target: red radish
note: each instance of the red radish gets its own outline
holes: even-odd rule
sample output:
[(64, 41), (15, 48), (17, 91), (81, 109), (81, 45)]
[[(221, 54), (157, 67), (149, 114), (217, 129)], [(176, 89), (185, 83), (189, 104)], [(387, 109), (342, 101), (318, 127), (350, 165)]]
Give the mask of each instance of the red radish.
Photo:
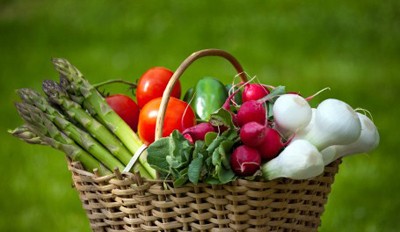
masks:
[(256, 122), (248, 122), (241, 127), (240, 132), (240, 138), (243, 143), (244, 144), (250, 147), (256, 147), (260, 145), (264, 140), (266, 128), (267, 127)]
[(249, 147), (245, 145), (241, 145), (234, 150), (230, 158), (230, 162), (232, 170), (238, 175), (241, 176), (248, 176), (253, 175), (256, 171), (260, 169), (261, 161), (261, 157), (259, 153), (256, 149)]
[(253, 121), (258, 123), (262, 125), (266, 124), (267, 111), (264, 107), (264, 103), (256, 100), (251, 100), (243, 103), (240, 107), (236, 116), (236, 122), (239, 127), (240, 127), (249, 122)]
[(187, 134), (183, 134), (183, 137), (187, 140), (192, 144), (194, 144), (194, 141), (192, 137), (189, 133), (185, 133)]
[[(232, 117), (232, 121), (234, 125), (238, 126), (237, 119), (237, 118), (236, 114), (231, 111), (231, 102), (233, 98), (240, 90), (241, 89), (237, 89), (236, 91), (229, 95), (222, 107), (222, 108), (226, 110), (230, 113)], [(221, 129), (220, 127), (219, 129)]]
[(185, 138), (186, 138), (193, 143), (194, 142), (198, 140), (204, 140), (206, 133), (215, 131), (213, 126), (209, 123), (208, 122), (204, 122), (188, 128), (184, 130), (182, 134), (183, 134)]
[(260, 84), (254, 83), (249, 84), (245, 85), (242, 95), (242, 101), (243, 103), (251, 100), (257, 100), (262, 98), (269, 94), (269, 90), (264, 86)]
[(240, 88), (238, 88), (238, 89), (234, 91), (234, 92), (230, 94), (224, 103), (222, 107), (224, 109), (228, 111), (230, 111), (230, 108), (231, 102), (236, 95), (237, 94), (240, 92)]
[(262, 158), (265, 160), (270, 160), (276, 157), (279, 153), (284, 147), (284, 143), (282, 141), (280, 134), (274, 129), (267, 127), (266, 126), (265, 132), (265, 136), (263, 141), (259, 147), (257, 148), (260, 153)]
[(238, 126), (237, 117), (237, 115), (233, 113), (231, 114), (232, 116), (232, 121), (235, 126)]
[(135, 132), (137, 131), (139, 115), (139, 108), (135, 101), (134, 101), (128, 96), (121, 94), (114, 94), (116, 95), (107, 96), (106, 101), (111, 108), (132, 128)]

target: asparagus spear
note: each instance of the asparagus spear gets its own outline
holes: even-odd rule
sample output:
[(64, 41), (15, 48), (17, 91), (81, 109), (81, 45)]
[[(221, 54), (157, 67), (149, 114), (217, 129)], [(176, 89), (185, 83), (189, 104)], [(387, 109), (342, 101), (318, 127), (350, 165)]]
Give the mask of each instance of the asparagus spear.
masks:
[(20, 115), (25, 121), (27, 126), (24, 128), (29, 130), (32, 136), (40, 138), (42, 142), (39, 144), (45, 144), (62, 151), (69, 157), (73, 160), (81, 162), (86, 170), (92, 170), (96, 169), (100, 171), (98, 172), (103, 175), (112, 173), (106, 168), (98, 161), (85, 151), (75, 144), (75, 142), (67, 136), (58, 130), (58, 128), (49, 120), (46, 117), (40, 110), (26, 103), (16, 103), (17, 110)]
[[(50, 101), (58, 105), (71, 117), (80, 123), (91, 134), (98, 140), (117, 158), (123, 163), (121, 164), (127, 165), (131, 159), (132, 155), (110, 131), (102, 124), (97, 121), (78, 104), (75, 102), (69, 99), (67, 94), (56, 82), (49, 80), (43, 81), (43, 89)], [(138, 166), (135, 170), (139, 169), (143, 175), (147, 177), (152, 175), (146, 173), (148, 169), (141, 169)]]
[(43, 145), (47, 145), (39, 136), (31, 131), (27, 125), (22, 125), (12, 130), (8, 130), (9, 133), (18, 138), (30, 144), (36, 144)]
[(43, 89), (50, 101), (60, 106), (69, 116), (73, 118), (77, 121), (85, 128), (97, 139), (106, 147), (109, 149), (112, 154), (113, 154), (124, 163), (129, 162), (131, 156), (130, 152), (126, 150), (117, 138), (105, 127), (84, 110), (80, 105), (73, 101), (69, 99), (67, 93), (55, 82), (51, 80), (47, 80), (43, 82)]
[(31, 105), (35, 106), (43, 112), (47, 117), (50, 120), (62, 131), (69, 137), (91, 154), (108, 168), (113, 171), (116, 168), (123, 170), (125, 166), (117, 159), (105, 148), (96, 140), (90, 135), (73, 124), (69, 121), (65, 119), (64, 115), (50, 105), (44, 97), (34, 90), (25, 88), (26, 89), (20, 89), (17, 91), (19, 95), (24, 102)]
[[(72, 85), (70, 83), (66, 77), (66, 76), (61, 73), (60, 74), (60, 85), (62, 89), (66, 91), (71, 99), (75, 102), (79, 104), (90, 113), (93, 117), (104, 125), (106, 125), (106, 122), (99, 117), (98, 116), (96, 112), (93, 108), (85, 99), (79, 90)], [(146, 168), (146, 166), (141, 165), (140, 161), (139, 160), (139, 164), (134, 165), (133, 168), (135, 172), (140, 172), (143, 177), (150, 179), (154, 179), (154, 177), (155, 173), (153, 172), (149, 173)], [(144, 150), (141, 155), (146, 154)]]
[(81, 107), (85, 109), (94, 117), (100, 122), (104, 124), (105, 124), (97, 115), (97, 114), (91, 105), (84, 101), (84, 98), (78, 89), (74, 88), (74, 86), (72, 86), (64, 74), (60, 74), (60, 85), (62, 89), (66, 91), (71, 99), (75, 102), (81, 105)]
[[(90, 105), (90, 111), (94, 111), (101, 120), (121, 141), (133, 155), (143, 144), (138, 137), (126, 123), (110, 108), (104, 99), (94, 86), (91, 85), (83, 76), (79, 70), (64, 59), (57, 58), (52, 60), (57, 71), (68, 80), (72, 89), (73, 89), (77, 92), (79, 91), (84, 100), (83, 99), (84, 104)], [(147, 162), (145, 155), (141, 155), (139, 158), (139, 162), (148, 172), (153, 178), (156, 178), (156, 172)]]

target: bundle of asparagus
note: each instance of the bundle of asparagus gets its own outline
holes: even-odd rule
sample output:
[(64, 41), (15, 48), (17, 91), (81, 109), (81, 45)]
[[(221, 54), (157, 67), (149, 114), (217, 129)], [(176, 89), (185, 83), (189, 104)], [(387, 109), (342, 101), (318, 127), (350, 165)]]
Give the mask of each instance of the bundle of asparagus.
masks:
[[(32, 89), (25, 88), (16, 90), (22, 101), (15, 104), (19, 114), (24, 120), (25, 124), (9, 131), (13, 135), (28, 143), (46, 145), (62, 151), (70, 158), (75, 161), (79, 161), (86, 170), (92, 171), (96, 168), (101, 175), (109, 174), (116, 169), (125, 169), (132, 157), (140, 148), (143, 144), (136, 134), (131, 129), (109, 106), (101, 94), (84, 77), (79, 70), (64, 59), (53, 59), (52, 61), (60, 77), (60, 83), (50, 80), (45, 80), (42, 85), (45, 96)], [(139, 172), (144, 177), (152, 179), (156, 178), (155, 170), (148, 165), (145, 151), (139, 158), (133, 169)]]

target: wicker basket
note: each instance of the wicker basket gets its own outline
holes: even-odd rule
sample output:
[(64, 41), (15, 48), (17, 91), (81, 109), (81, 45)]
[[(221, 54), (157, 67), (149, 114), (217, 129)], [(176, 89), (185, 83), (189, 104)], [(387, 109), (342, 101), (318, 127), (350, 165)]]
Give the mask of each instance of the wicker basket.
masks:
[[(140, 175), (126, 172), (122, 173), (117, 170), (111, 175), (99, 176), (83, 170), (79, 163), (68, 163), (72, 176), (74, 185), (78, 192), (93, 231), (258, 231), (316, 231), (321, 223), (320, 218), (329, 194), (341, 160), (337, 160), (326, 167), (323, 175), (307, 180), (293, 180), (283, 178), (266, 182), (259, 182), (240, 179), (225, 185), (218, 185), (200, 184), (196, 185), (188, 184), (182, 187), (174, 187), (169, 181), (145, 180)], [(220, 56), (226, 58), (237, 70), (242, 80), (246, 80), (243, 70), (234, 57), (224, 51), (213, 49), (208, 49), (194, 53), (185, 60), (175, 72), (164, 93), (156, 128), (156, 139), (160, 138), (165, 110), (172, 87), (176, 81), (193, 61), (204, 56)]]

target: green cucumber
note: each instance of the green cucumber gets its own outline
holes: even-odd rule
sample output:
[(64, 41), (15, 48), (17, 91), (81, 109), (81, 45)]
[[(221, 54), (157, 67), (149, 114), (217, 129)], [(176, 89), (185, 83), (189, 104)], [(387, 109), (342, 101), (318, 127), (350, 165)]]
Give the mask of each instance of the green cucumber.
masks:
[(192, 100), (194, 93), (194, 87), (190, 87), (186, 92), (183, 98), (183, 101), (187, 102), (185, 103), (190, 103), (191, 99)]
[(194, 89), (194, 97), (190, 105), (191, 105), (197, 116), (200, 120), (204, 121), (208, 121), (211, 114), (222, 107), (228, 96), (228, 93), (226, 89), (225, 85), (218, 80), (212, 77), (204, 77), (198, 81)]

